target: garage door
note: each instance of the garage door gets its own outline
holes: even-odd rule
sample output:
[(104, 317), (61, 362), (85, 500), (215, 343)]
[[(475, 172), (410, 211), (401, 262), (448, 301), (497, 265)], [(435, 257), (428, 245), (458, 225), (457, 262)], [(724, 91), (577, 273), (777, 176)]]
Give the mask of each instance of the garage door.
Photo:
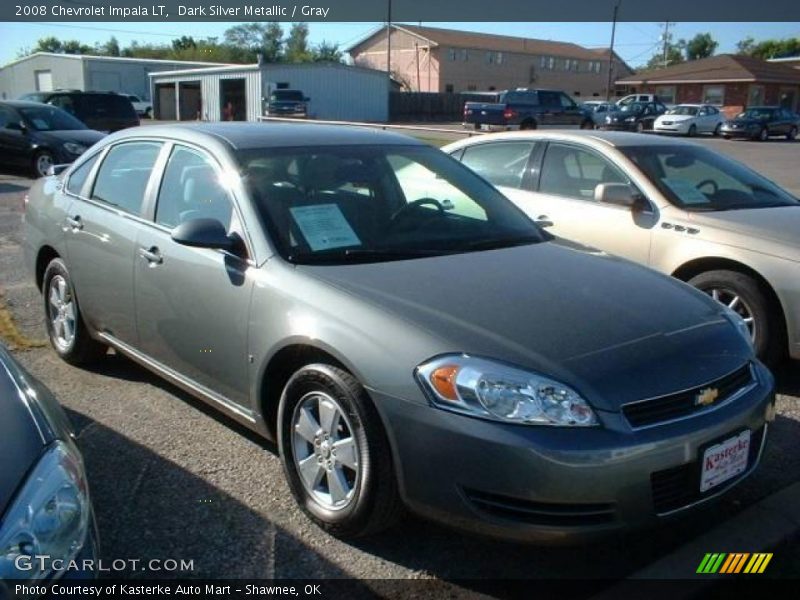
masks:
[(121, 91), (121, 78), (120, 73), (116, 72), (100, 71), (95, 71), (90, 73), (90, 89), (97, 91)]
[(35, 72), (36, 84), (36, 91), (53, 91), (52, 72), (49, 70), (41, 70)]

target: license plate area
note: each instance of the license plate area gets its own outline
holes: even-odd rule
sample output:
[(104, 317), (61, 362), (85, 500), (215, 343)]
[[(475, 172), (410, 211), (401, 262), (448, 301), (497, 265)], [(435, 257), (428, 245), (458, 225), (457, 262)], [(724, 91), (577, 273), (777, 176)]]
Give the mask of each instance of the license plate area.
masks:
[(700, 493), (704, 493), (738, 476), (747, 470), (750, 455), (751, 431), (747, 429), (708, 446), (702, 451), (700, 469)]

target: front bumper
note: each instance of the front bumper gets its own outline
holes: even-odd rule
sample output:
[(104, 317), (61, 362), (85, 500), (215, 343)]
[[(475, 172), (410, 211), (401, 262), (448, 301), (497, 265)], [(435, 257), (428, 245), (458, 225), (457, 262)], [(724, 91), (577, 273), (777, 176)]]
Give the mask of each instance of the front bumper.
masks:
[(686, 125), (672, 122), (672, 123), (668, 125), (664, 124), (655, 124), (653, 130), (653, 131), (657, 133), (678, 134), (688, 134), (689, 129), (690, 125)]
[(636, 131), (637, 126), (637, 122), (619, 122), (615, 123), (604, 123), (597, 128), (608, 131)]
[(760, 131), (760, 129), (756, 127), (738, 127), (734, 128), (729, 125), (723, 125), (720, 129), (720, 134), (724, 136), (731, 137), (751, 138), (757, 136)]
[[(633, 431), (619, 413), (599, 413), (605, 426), (585, 429), (508, 425), (459, 415), (371, 391), (389, 428), (404, 502), (415, 512), (456, 527), (491, 536), (530, 542), (571, 543), (614, 531), (648, 525), (717, 497), (746, 477), (757, 465), (765, 439), (767, 417), (774, 408), (774, 379), (760, 363), (755, 368), (757, 385), (733, 402), (683, 420)], [(700, 495), (698, 458), (710, 443), (731, 437), (745, 429), (751, 429), (751, 453), (746, 472)], [(677, 494), (686, 501), (679, 505), (665, 503), (664, 493)], [(675, 489), (662, 489), (665, 481)]]

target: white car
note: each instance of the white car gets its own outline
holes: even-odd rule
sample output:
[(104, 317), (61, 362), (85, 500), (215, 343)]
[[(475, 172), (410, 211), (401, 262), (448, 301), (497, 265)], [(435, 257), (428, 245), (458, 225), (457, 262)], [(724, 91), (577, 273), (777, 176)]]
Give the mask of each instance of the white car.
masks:
[(653, 130), (657, 133), (686, 135), (692, 137), (698, 134), (705, 133), (719, 135), (722, 125), (726, 119), (725, 115), (714, 106), (702, 104), (680, 104), (658, 117), (655, 121)]
[(791, 358), (800, 359), (800, 200), (747, 167), (701, 145), (681, 140), (623, 132), (538, 130), (473, 137), (441, 148), (490, 182), (534, 220), (554, 235), (633, 260), (692, 284), (737, 312), (747, 325), (759, 356), (776, 363), (788, 349)]
[(134, 108), (138, 115), (148, 118), (152, 118), (152, 112), (153, 110), (152, 103), (141, 99), (139, 96), (135, 95), (127, 94), (122, 95), (130, 100)]

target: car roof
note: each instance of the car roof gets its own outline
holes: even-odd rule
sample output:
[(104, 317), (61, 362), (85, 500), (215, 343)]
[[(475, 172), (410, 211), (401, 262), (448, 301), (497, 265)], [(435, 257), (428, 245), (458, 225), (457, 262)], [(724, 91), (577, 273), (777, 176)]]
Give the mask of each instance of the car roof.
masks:
[(501, 140), (540, 140), (594, 142), (599, 142), (612, 147), (625, 147), (647, 145), (658, 145), (669, 146), (678, 143), (691, 144), (691, 142), (632, 132), (585, 130), (527, 130), (519, 131), (487, 134), (463, 140), (447, 145), (445, 149), (461, 147), (472, 142), (477, 143), (482, 141)]
[[(44, 104), (40, 102), (19, 100), (2, 100), (0, 104), (3, 105), (15, 108), (36, 107), (42, 107)], [(52, 108), (57, 108), (50, 105), (46, 105)]]
[(366, 127), (296, 123), (211, 122), (194, 122), (185, 124), (151, 125), (128, 128), (106, 138), (111, 141), (148, 136), (199, 143), (210, 138), (227, 143), (232, 149), (247, 149), (277, 147), (300, 147), (320, 145), (328, 146), (337, 145), (403, 145), (428, 146), (424, 142), (408, 136)]

